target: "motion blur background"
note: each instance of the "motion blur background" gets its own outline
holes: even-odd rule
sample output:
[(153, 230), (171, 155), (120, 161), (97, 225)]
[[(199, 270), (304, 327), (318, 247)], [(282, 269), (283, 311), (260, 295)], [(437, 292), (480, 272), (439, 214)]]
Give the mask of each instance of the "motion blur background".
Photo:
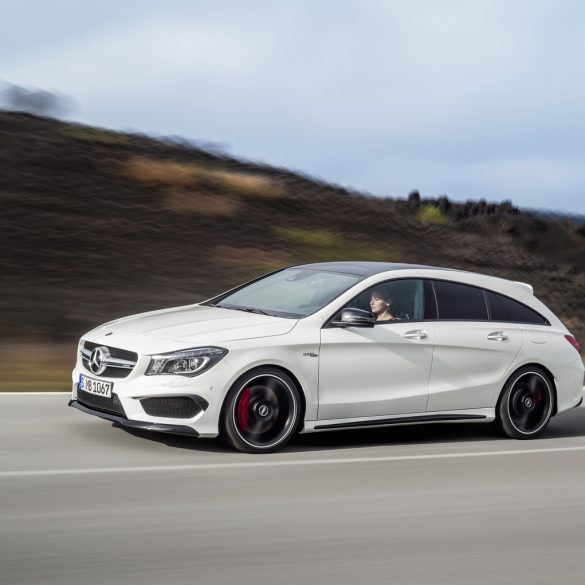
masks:
[(0, 184), (0, 390), (67, 390), (79, 335), (96, 325), (131, 313), (196, 302), (264, 272), (298, 262), (350, 259), (425, 263), (481, 272), (528, 282), (583, 343), (585, 339), (585, 197), (585, 122), (584, 5), (578, 1), (314, 2), (77, 2), (58, 0), (50, 2), (3, 1), (0, 40)]

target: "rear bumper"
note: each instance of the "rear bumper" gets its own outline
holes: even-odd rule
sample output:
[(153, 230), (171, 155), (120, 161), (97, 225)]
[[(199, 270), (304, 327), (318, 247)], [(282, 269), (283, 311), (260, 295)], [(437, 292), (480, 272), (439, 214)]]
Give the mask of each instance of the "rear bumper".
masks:
[(122, 426), (129, 428), (168, 433), (184, 435), (188, 435), (194, 437), (198, 437), (199, 433), (190, 427), (185, 425), (178, 425), (131, 420), (123, 416), (94, 409), (82, 404), (77, 400), (70, 400), (68, 405), (77, 409), (84, 413), (96, 416), (116, 423)]

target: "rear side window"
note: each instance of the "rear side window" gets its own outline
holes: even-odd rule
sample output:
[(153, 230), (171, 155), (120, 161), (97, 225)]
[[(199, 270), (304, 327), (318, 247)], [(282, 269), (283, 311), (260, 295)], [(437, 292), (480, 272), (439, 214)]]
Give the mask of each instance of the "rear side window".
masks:
[(510, 322), (541, 325), (549, 325), (550, 323), (538, 313), (532, 309), (520, 303), (502, 295), (490, 291), (486, 291), (490, 310), (490, 314), (491, 320), (505, 322)]
[(488, 319), (487, 307), (483, 290), (475, 287), (457, 283), (442, 281), (433, 281), (438, 305), (438, 318), (442, 320), (463, 320), (482, 321)]

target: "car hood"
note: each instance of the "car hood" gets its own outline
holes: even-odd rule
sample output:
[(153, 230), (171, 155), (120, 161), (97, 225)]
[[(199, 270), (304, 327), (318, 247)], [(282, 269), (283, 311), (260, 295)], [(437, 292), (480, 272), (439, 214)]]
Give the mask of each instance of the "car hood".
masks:
[(110, 344), (115, 345), (115, 339), (123, 338), (128, 341), (130, 337), (141, 336), (143, 343), (137, 343), (142, 346), (149, 339), (183, 344), (198, 343), (212, 344), (230, 341), (280, 335), (286, 334), (294, 328), (299, 320), (269, 316), (222, 308), (196, 305), (187, 306), (135, 315), (116, 320), (99, 327), (91, 332), (92, 336), (102, 338)]

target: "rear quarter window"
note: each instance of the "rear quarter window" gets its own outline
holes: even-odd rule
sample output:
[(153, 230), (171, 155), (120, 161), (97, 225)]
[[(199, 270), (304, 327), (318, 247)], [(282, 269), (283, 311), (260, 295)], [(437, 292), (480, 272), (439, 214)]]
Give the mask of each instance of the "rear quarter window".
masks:
[(494, 321), (509, 322), (540, 325), (550, 325), (549, 321), (537, 312), (521, 303), (503, 295), (486, 290), (490, 311), (490, 318)]

